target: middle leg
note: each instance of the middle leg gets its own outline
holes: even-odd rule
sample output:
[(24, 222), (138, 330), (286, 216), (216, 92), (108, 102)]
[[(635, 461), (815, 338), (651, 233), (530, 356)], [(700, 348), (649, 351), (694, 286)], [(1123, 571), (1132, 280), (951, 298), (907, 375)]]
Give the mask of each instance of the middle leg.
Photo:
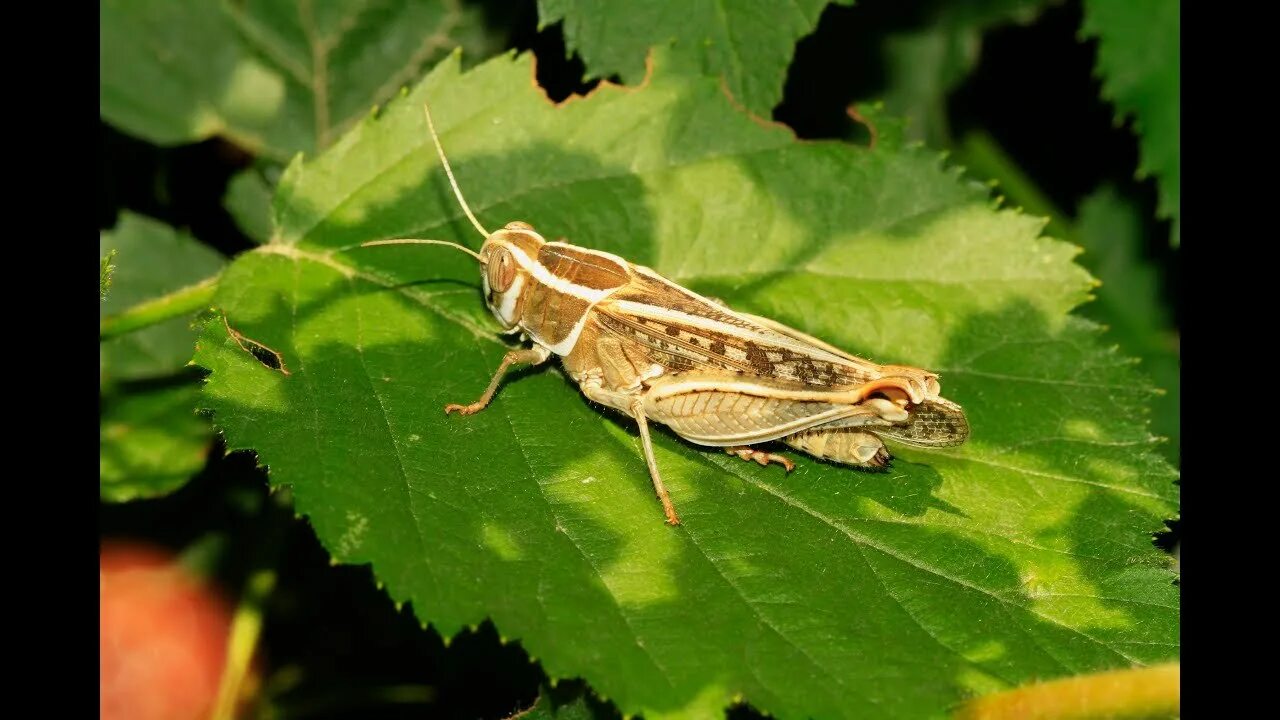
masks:
[(632, 413), (638, 424), (646, 461), (656, 493), (663, 507), (667, 524), (672, 525), (679, 525), (680, 521), (668, 492), (660, 476), (653, 450), (649, 431), (643, 407), (643, 401), (638, 398), (632, 406)]
[(637, 423), (641, 438), (644, 456), (655, 492), (662, 505), (667, 524), (672, 525), (679, 525), (680, 521), (665, 485), (661, 478), (654, 453), (642, 396), (635, 392), (620, 391), (603, 387), (602, 373), (598, 371), (588, 371), (580, 384), (580, 389), (588, 399), (606, 406), (618, 409), (632, 417)]

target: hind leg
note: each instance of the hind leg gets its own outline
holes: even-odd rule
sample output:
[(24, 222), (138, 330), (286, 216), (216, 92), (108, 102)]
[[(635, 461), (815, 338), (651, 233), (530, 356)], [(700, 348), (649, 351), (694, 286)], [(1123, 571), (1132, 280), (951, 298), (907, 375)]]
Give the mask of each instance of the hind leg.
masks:
[(891, 456), (881, 439), (872, 433), (853, 428), (839, 428), (835, 429), (803, 431), (781, 439), (788, 445), (820, 458), (870, 470), (882, 470), (887, 468)]
[(724, 447), (723, 449), (726, 453), (747, 461), (754, 461), (763, 466), (767, 466), (771, 462), (781, 464), (787, 472), (794, 470), (794, 463), (783, 455), (762, 451), (748, 446)]
[(660, 476), (652, 445), (646, 417), (643, 411), (643, 401), (638, 398), (632, 407), (632, 414), (638, 425), (641, 437), (644, 454), (647, 465), (656, 494), (663, 508), (667, 525), (679, 525), (680, 521), (665, 485)]

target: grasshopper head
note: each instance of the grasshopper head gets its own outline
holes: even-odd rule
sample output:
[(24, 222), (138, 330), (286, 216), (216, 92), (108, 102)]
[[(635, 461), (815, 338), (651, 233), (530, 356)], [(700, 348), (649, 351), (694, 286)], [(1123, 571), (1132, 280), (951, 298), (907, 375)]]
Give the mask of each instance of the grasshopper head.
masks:
[(533, 279), (540, 249), (546, 242), (530, 225), (515, 220), (500, 230), (488, 235), (479, 253), (482, 266), (482, 283), (486, 304), (497, 319), (508, 330), (520, 324), (526, 292), (534, 283)]

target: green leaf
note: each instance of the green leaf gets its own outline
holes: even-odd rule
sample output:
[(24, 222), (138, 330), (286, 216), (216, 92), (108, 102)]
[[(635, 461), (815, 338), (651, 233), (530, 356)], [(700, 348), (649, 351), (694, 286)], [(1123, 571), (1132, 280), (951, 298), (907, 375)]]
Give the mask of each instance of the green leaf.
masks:
[[(100, 375), (102, 386), (100, 430), (100, 495), (103, 500), (116, 502), (162, 495), (176, 489), (203, 467), (213, 433), (208, 419), (194, 414), (200, 390), (194, 376), (180, 372), (189, 362), (197, 338), (189, 317), (178, 317), (100, 343)], [(150, 300), (213, 276), (227, 264), (223, 257), (187, 234), (145, 216), (123, 212), (114, 230), (100, 233), (100, 248), (118, 250), (112, 293), (101, 305), (101, 317), (114, 314), (143, 301)]]
[[(140, 302), (152, 299), (204, 280), (220, 271), (227, 263), (221, 254), (197, 241), (188, 234), (145, 216), (123, 212), (114, 230), (100, 233), (100, 250), (104, 255), (109, 248), (118, 251), (111, 295), (101, 304), (100, 317), (116, 314)], [(180, 317), (101, 343), (100, 370), (102, 377), (117, 381), (167, 375), (186, 365), (190, 359), (196, 336), (190, 325), (190, 318)]]
[(1086, 0), (1082, 35), (1099, 39), (1097, 69), (1103, 80), (1103, 95), (1115, 104), (1119, 121), (1132, 114), (1140, 145), (1139, 177), (1156, 176), (1159, 192), (1158, 216), (1173, 220), (1172, 243), (1179, 244), (1180, 194), (1180, 2), (1176, 0), (1130, 0), (1125, 2)]
[(909, 119), (908, 137), (941, 148), (951, 144), (946, 105), (948, 95), (963, 82), (978, 64), (983, 33), (999, 25), (1011, 22), (1029, 23), (1053, 0), (983, 0), (979, 2), (952, 3), (942, 2), (928, 7), (924, 17), (910, 28), (883, 34), (881, 53), (884, 59), (886, 82), (881, 98), (890, 112)]
[[(783, 128), (760, 125), (735, 109), (716, 80), (669, 71), (660, 52), (652, 80), (638, 92), (606, 86), (588, 98), (553, 106), (529, 83), (530, 59), (497, 58), (462, 76), (456, 57), (442, 64), (407, 97), (360, 124), (319, 158), (289, 166), (275, 198), (276, 241), (235, 260), (220, 283), (217, 301), (240, 333), (280, 351), (292, 374), (268, 367), (215, 321), (206, 326), (195, 361), (211, 371), (203, 396), (232, 449), (256, 449), (274, 484), (287, 487), (337, 562), (370, 564), (390, 595), (448, 636), (487, 617), (539, 659), (551, 677), (582, 677), (626, 714), (709, 716), (739, 698), (775, 716), (939, 718), (964, 697), (1044, 678), (1164, 660), (1178, 655), (1178, 599), (1167, 557), (1151, 546), (1151, 535), (1178, 507), (1173, 471), (1157, 456), (1141, 410), (1152, 394), (1129, 360), (1101, 344), (1098, 325), (1068, 314), (1093, 287), (1068, 244), (1038, 236), (1040, 221), (991, 207), (985, 186), (963, 180), (932, 154), (884, 135), (873, 150), (832, 142), (798, 142)], [(507, 348), (482, 302), (474, 260), (439, 247), (358, 248), (361, 241), (407, 236), (477, 241), (449, 191), (427, 135), (421, 107), (427, 97), (464, 192), (486, 226), (523, 218), (549, 236), (617, 253), (748, 312), (765, 314), (881, 362), (909, 363), (941, 371), (945, 395), (964, 405), (975, 430), (967, 445), (946, 452), (898, 448), (892, 473), (869, 474), (799, 456), (791, 475), (655, 433), (657, 461), (685, 524), (664, 526), (632, 422), (588, 404), (555, 368), (513, 373), (488, 409), (472, 417), (444, 416), (442, 405), (477, 398)]]
[[(653, 46), (670, 47), (670, 64), (694, 73), (723, 78), (728, 91), (744, 108), (766, 119), (781, 100), (787, 69), (792, 59), (796, 41), (812, 32), (829, 0), (794, 0), (783, 5), (769, 0), (740, 0), (730, 3), (719, 0), (663, 0), (622, 4), (599, 0), (538, 0), (540, 29), (562, 21), (567, 49), (581, 55), (590, 77), (619, 76), (624, 83), (637, 84), (645, 77), (645, 58)], [(835, 0), (831, 4), (851, 5), (853, 0)]]
[(252, 240), (260, 244), (268, 241), (272, 230), (271, 217), (271, 200), (275, 185), (264, 176), (265, 169), (250, 168), (242, 171), (233, 176), (229, 182), (222, 202), (235, 221), (238, 227)]
[(115, 266), (111, 262), (117, 252), (113, 249), (101, 257), (100, 278), (100, 303), (105, 301), (107, 296)]
[(481, 24), (477, 9), (463, 11), (456, 0), (363, 0), (342, 3), (307, 0), (272, 0), (175, 3), (168, 0), (103, 0), (100, 16), (100, 105), (102, 117), (127, 132), (159, 144), (188, 143), (220, 134), (253, 152), (284, 162), (299, 151), (323, 147), (419, 75), (420, 69), (466, 40), (468, 53), (487, 54), (494, 50), (473, 26)]
[(979, 129), (967, 131), (954, 150), (957, 162), (963, 166), (970, 177), (988, 179), (1003, 201), (1030, 215), (1046, 218), (1045, 232), (1054, 236), (1075, 241), (1070, 235), (1069, 218), (1037, 184), (1021, 166), (989, 133)]
[(1087, 252), (1081, 260), (1101, 281), (1096, 302), (1085, 307), (1085, 314), (1111, 327), (1123, 350), (1142, 359), (1144, 369), (1165, 393), (1154, 401), (1152, 425), (1156, 433), (1169, 439), (1165, 450), (1176, 464), (1180, 455), (1180, 367), (1177, 335), (1164, 302), (1158, 270), (1143, 257), (1143, 219), (1136, 203), (1120, 195), (1113, 186), (1104, 186), (1085, 199), (1078, 209), (1075, 235)]
[(100, 424), (100, 496), (103, 501), (118, 502), (161, 496), (179, 488), (204, 466), (213, 439), (209, 420), (194, 413), (199, 399), (199, 384), (190, 377), (183, 376), (151, 387), (122, 389), (107, 392), (101, 399)]

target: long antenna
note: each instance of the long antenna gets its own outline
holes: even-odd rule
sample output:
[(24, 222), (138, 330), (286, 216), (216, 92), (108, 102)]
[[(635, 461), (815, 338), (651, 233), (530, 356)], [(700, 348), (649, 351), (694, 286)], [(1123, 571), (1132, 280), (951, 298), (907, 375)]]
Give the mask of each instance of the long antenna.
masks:
[(428, 244), (448, 246), (466, 253), (472, 256), (482, 264), (485, 264), (485, 260), (476, 252), (457, 243), (447, 241), (424, 239), (418, 239), (400, 238), (366, 242), (361, 244), (360, 247), (367, 247), (383, 245), (410, 244)]
[(467, 204), (461, 192), (436, 132), (428, 105), (424, 100), (424, 110), (432, 139), (434, 143), (453, 190), (466, 215), (475, 228), (487, 239), (490, 234), (478, 221)]

